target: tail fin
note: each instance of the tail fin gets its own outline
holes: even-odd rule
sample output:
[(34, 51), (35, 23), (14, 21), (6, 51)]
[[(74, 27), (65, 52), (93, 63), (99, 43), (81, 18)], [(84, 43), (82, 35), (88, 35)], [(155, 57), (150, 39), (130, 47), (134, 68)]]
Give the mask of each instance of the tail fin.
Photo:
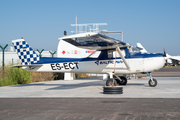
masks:
[(137, 48), (143, 53), (147, 53), (146, 49), (139, 43), (137, 43)]
[(39, 61), (40, 59), (38, 55), (33, 50), (24, 39), (16, 39), (18, 40), (13, 40), (12, 42), (17, 53), (19, 58), (21, 61), (21, 65), (30, 65)]

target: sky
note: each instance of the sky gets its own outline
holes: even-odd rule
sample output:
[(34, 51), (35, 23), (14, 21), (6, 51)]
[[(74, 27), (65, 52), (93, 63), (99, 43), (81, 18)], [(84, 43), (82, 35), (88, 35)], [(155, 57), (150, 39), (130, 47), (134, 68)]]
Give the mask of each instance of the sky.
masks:
[[(77, 21), (79, 24), (88, 23), (107, 23), (108, 25), (100, 27), (100, 29), (105, 29), (109, 31), (123, 31), (123, 38), (124, 42), (128, 43), (135, 46), (139, 42), (145, 47), (148, 52), (155, 53), (162, 53), (164, 47), (167, 54), (174, 55), (180, 55), (180, 0), (0, 0), (0, 45), (4, 47), (7, 43), (10, 47), (12, 45), (11, 41), (23, 37), (28, 43), (32, 48), (41, 50), (44, 49), (48, 51), (56, 51), (59, 42), (58, 38), (63, 37), (64, 31), (66, 30), (68, 35), (73, 34), (69, 31), (75, 31), (75, 27), (70, 26), (70, 24), (75, 24), (75, 17), (77, 14)], [(119, 33), (118, 35), (110, 34), (111, 37), (115, 37), (121, 40), (121, 36)]]

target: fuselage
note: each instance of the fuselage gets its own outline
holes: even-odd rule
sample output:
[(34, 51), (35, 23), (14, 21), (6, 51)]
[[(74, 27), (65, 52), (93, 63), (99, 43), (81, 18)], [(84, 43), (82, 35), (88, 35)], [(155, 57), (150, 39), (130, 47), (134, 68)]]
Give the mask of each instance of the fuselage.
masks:
[(24, 69), (33, 71), (46, 72), (63, 72), (82, 73), (111, 73), (115, 71), (116, 74), (127, 74), (138, 73), (149, 72), (157, 70), (163, 67), (165, 62), (165, 60), (163, 56), (163, 54), (145, 54), (139, 53), (132, 55), (126, 53), (125, 58), (130, 67), (128, 70), (121, 58), (122, 57), (112, 58), (108, 58), (107, 51), (108, 50), (104, 50), (103, 52), (102, 50), (99, 56), (100, 57), (94, 58), (90, 57), (82, 58), (45, 58), (43, 57), (39, 59), (41, 60), (35, 64), (42, 64), (42, 66), (40, 67), (34, 67), (28, 68), (30, 67), (24, 67)]

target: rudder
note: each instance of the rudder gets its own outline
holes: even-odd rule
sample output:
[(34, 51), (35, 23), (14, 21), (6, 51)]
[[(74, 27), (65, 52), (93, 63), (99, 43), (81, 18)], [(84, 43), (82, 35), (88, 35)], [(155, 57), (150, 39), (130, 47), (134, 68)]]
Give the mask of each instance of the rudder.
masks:
[(19, 58), (21, 61), (21, 65), (30, 65), (34, 63), (37, 63), (40, 59), (38, 55), (37, 55), (35, 51), (33, 51), (33, 50), (24, 39), (16, 39), (18, 40), (13, 40), (12, 42), (17, 53)]

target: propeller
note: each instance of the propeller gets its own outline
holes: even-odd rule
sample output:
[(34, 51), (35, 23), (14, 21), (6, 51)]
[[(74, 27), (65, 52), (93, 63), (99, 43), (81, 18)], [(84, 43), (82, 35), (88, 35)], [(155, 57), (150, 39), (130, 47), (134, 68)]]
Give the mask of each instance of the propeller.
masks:
[(165, 60), (165, 66), (167, 66), (168, 65), (167, 60), (167, 55), (164, 48), (163, 49), (164, 53), (163, 57), (166, 57)]
[(166, 54), (164, 47), (163, 49), (164, 53), (163, 57), (167, 57)]

